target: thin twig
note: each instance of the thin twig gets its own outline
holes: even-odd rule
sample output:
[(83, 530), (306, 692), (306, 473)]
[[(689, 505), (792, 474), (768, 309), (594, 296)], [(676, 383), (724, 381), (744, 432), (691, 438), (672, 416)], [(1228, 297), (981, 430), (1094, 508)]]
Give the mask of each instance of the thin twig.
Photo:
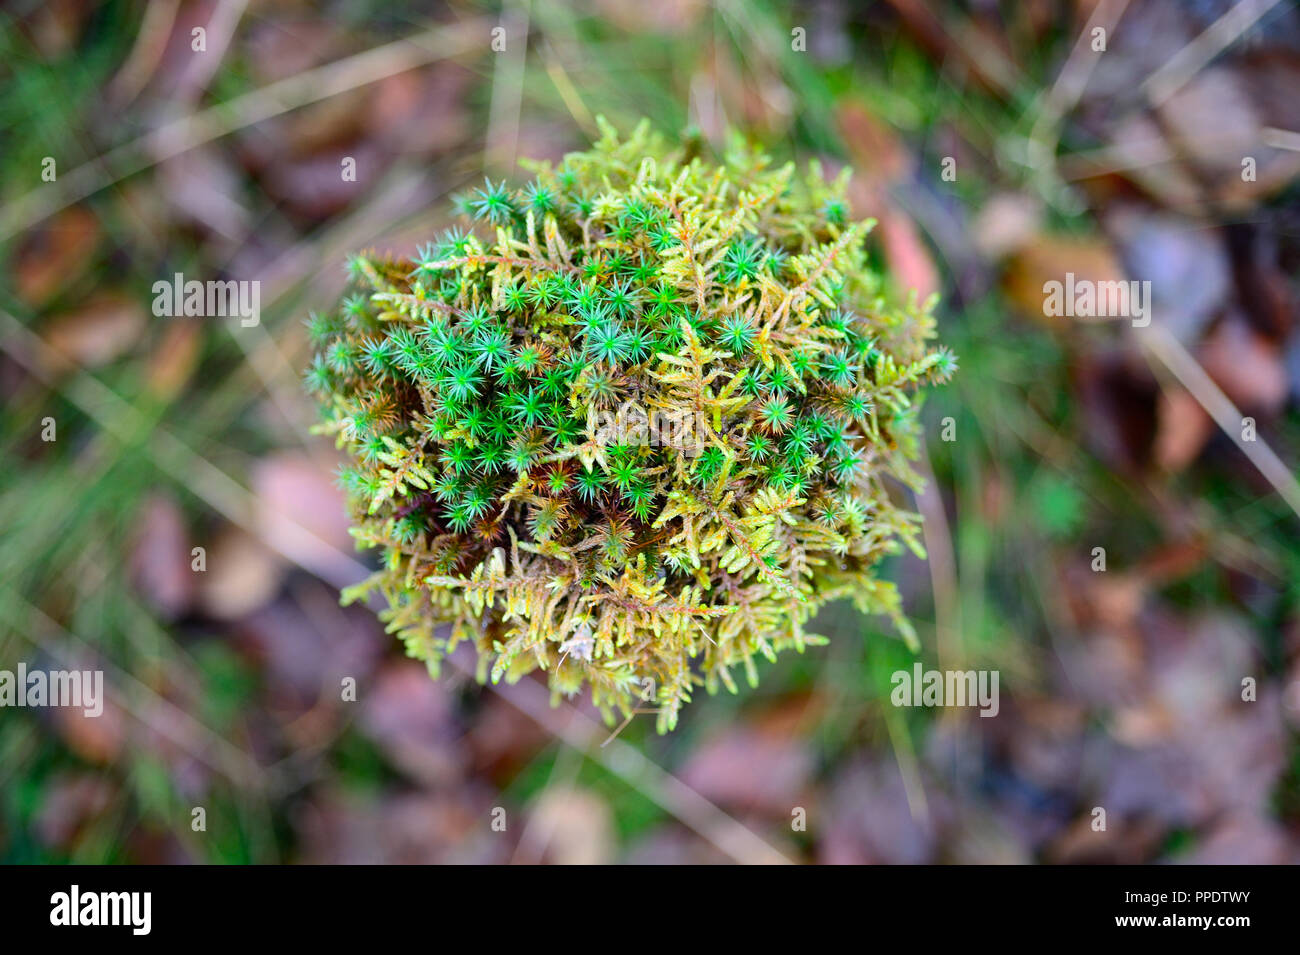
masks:
[(484, 145), (485, 166), (512, 169), (517, 159), (518, 138), (525, 76), (526, 55), (529, 27), (528, 0), (509, 3), (500, 27), (504, 32), (505, 50), (495, 55), (487, 132)]
[(1277, 4), (1279, 0), (1245, 0), (1234, 6), (1147, 78), (1140, 89), (1152, 107), (1158, 107), (1188, 82), (1216, 56), (1229, 46)]
[(1055, 160), (1062, 118), (1076, 105), (1102, 55), (1093, 51), (1091, 41), (1094, 30), (1101, 28), (1109, 37), (1127, 9), (1130, 0), (1102, 0), (1094, 9), (1051, 88), (1042, 100), (1043, 105), (1029, 135), (1030, 164), (1042, 169)]
[(1261, 438), (1249, 442), (1243, 438), (1243, 417), (1241, 412), (1161, 321), (1157, 312), (1147, 327), (1134, 330), (1140, 344), (1163, 364), (1193, 396), (1292, 509), (1300, 517), (1300, 484), (1290, 469)]
[(1300, 151), (1300, 132), (1281, 129), (1274, 127), (1263, 127), (1261, 131), (1261, 140), (1265, 145), (1275, 148), (1293, 151)]
[(923, 517), (922, 526), (935, 605), (937, 642), (941, 665), (946, 661), (960, 662), (961, 653), (961, 610), (955, 557), (952, 536), (942, 498), (935, 479), (925, 443), (921, 442), (917, 469), (925, 481), (925, 488), (917, 497), (917, 506)]
[(472, 20), (452, 26), (444, 26), (312, 69), (172, 122), (81, 165), (53, 183), (34, 190), (14, 201), (0, 222), (0, 241), (7, 239), (72, 204), (163, 161), (248, 126), (432, 62), (483, 48), (487, 29), (482, 20)]
[[(130, 673), (95, 653), (95, 665), (107, 671), (114, 682), (105, 682), (105, 693), (111, 696), (115, 703), (145, 726), (176, 744), (192, 756), (224, 775), (241, 788), (253, 791), (265, 791), (269, 785), (268, 774), (249, 753), (235, 746)], [(65, 668), (74, 669), (82, 665), (82, 659), (67, 645), (78, 644), (83, 651), (95, 652), (90, 641), (72, 634), (20, 595), (10, 591), (12, 596), (26, 612), (36, 619), (36, 628), (14, 628), (31, 643), (52, 656)], [(138, 702), (135, 696), (118, 689), (114, 684), (129, 685), (146, 703)]]

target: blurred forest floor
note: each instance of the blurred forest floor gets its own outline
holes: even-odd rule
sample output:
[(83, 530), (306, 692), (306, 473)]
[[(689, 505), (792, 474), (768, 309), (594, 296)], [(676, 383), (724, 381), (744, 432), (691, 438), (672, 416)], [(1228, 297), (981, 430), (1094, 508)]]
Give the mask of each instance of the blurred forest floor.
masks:
[[(166, 0), (93, 4), (19, 1), (0, 14), (0, 453), (0, 665), (104, 667), (111, 694), (99, 720), (60, 710), (0, 712), (0, 859), (12, 862), (708, 862), (1300, 862), (1300, 336), (1300, 11), (1290, 2), (1199, 0), (748, 3), (696, 0), (507, 4)], [(878, 218), (871, 252), (900, 287), (942, 293), (940, 335), (960, 356), (961, 372), (927, 401), (926, 561), (894, 562), (930, 667), (999, 669), (1002, 712), (901, 710), (889, 705), (890, 674), (913, 660), (887, 624), (832, 607), (815, 624), (832, 644), (765, 668), (760, 689), (695, 702), (672, 737), (637, 719), (613, 743), (582, 701), (551, 710), (541, 683), (483, 689), (461, 670), (433, 683), (365, 609), (338, 607), (337, 588), (360, 578), (328, 443), (307, 435), (316, 413), (298, 383), (307, 348), (302, 318), (338, 299), (346, 252), (366, 246), (408, 253), (451, 221), (451, 197), (526, 156), (555, 159), (587, 142), (599, 113), (625, 128), (646, 115), (670, 134), (692, 124), (717, 144), (736, 126), (787, 158), (854, 166), (854, 212)], [(1042, 284), (1070, 272), (1096, 280), (1151, 280), (1156, 309), (1152, 327), (1044, 316)], [(261, 325), (153, 317), (150, 287), (173, 274), (262, 281)], [(357, 679), (358, 702), (339, 701), (345, 677)], [(192, 547), (206, 548), (207, 571), (191, 572)], [(56, 158), (58, 180), (41, 181), (44, 157)], [(43, 418), (56, 419), (57, 441), (41, 441)], [(344, 157), (356, 159), (357, 182), (339, 176)]]

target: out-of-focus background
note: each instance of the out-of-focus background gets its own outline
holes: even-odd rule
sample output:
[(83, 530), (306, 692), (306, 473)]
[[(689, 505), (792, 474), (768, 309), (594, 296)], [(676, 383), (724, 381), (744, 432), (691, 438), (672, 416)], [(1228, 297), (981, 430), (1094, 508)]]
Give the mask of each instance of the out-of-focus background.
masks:
[[(0, 859), (13, 862), (928, 862), (1283, 862), (1300, 860), (1300, 331), (1300, 11), (1288, 0), (757, 2), (691, 0), (474, 3), (15, 0), (0, 19), (0, 667), (103, 668), (109, 699), (98, 720), (60, 709), (0, 709)], [(332, 445), (308, 434), (316, 412), (300, 386), (308, 310), (329, 308), (343, 288), (345, 254), (364, 246), (409, 253), (452, 220), (452, 197), (528, 156), (556, 159), (588, 142), (600, 113), (625, 129), (643, 115), (671, 134), (692, 126), (717, 145), (735, 127), (782, 158), (853, 166), (855, 214), (878, 217), (871, 253), (899, 287), (942, 293), (940, 336), (960, 355), (961, 373), (927, 399), (924, 513), (930, 560), (894, 562), (930, 668), (998, 670), (1001, 712), (892, 707), (890, 674), (915, 662), (888, 625), (832, 606), (816, 622), (831, 644), (763, 667), (760, 689), (695, 701), (671, 737), (640, 716), (613, 740), (581, 700), (552, 710), (540, 682), (483, 688), (455, 667), (435, 684), (363, 608), (339, 608), (336, 591), (365, 572), (347, 532)], [(1155, 309), (1151, 326), (1045, 315), (1043, 285), (1068, 273), (1092, 280), (1150, 280)], [(154, 317), (151, 287), (174, 275), (261, 280), (261, 322)]]

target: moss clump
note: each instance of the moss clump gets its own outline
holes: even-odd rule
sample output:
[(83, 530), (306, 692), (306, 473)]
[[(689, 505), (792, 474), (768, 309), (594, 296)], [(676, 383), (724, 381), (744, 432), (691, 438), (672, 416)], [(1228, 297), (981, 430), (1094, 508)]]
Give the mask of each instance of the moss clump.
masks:
[(488, 182), (463, 202), (475, 229), (455, 229), (408, 261), (361, 254), (349, 262), (355, 289), (335, 315), (313, 317), (308, 326), (317, 350), (307, 381), (324, 402), (325, 425), (353, 458), (343, 473), (361, 544), (382, 549), (383, 569), (344, 598), (379, 590), (390, 606), (381, 615), (432, 672), (459, 640), (478, 648), (481, 679), (513, 679), (541, 667), (557, 697), (587, 687), (607, 718), (643, 704), (657, 707), (659, 731), (671, 730), (695, 686), (734, 688), (734, 668), (757, 680), (754, 657), (825, 641), (803, 629), (810, 616), (828, 600), (850, 596), (863, 611), (889, 613), (907, 634), (896, 590), (872, 572), (880, 558), (906, 543), (919, 553), (916, 516), (898, 509), (885, 485), (887, 475), (914, 485), (915, 409), (908, 392), (955, 370), (950, 352), (925, 346), (935, 327), (928, 308), (897, 300), (867, 263), (862, 241), (872, 223), (848, 221), (843, 178), (828, 183), (815, 165), (804, 178), (752, 151), (736, 148), (717, 165), (666, 144), (643, 124), (625, 141), (604, 123), (600, 142), (554, 167), (535, 163), (536, 180), (520, 190)]

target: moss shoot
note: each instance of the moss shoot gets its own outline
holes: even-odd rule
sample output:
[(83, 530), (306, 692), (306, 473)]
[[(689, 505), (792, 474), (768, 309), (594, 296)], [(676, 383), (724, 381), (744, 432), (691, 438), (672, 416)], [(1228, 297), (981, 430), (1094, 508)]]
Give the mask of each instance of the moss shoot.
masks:
[(805, 176), (742, 146), (711, 163), (691, 143), (670, 145), (643, 124), (624, 140), (604, 122), (599, 142), (557, 165), (529, 164), (536, 178), (521, 188), (487, 182), (462, 202), (469, 221), (405, 260), (362, 253), (349, 261), (353, 289), (335, 312), (308, 321), (316, 353), (306, 380), (323, 403), (323, 425), (351, 457), (342, 473), (360, 545), (380, 549), (383, 569), (343, 595), (346, 601), (377, 591), (388, 604), (380, 616), (432, 673), (461, 640), (477, 647), (480, 679), (513, 680), (541, 668), (556, 699), (586, 688), (609, 720), (640, 707), (657, 709), (659, 732), (671, 730), (696, 687), (736, 689), (735, 670), (757, 682), (755, 658), (826, 642), (804, 627), (827, 601), (850, 597), (863, 612), (888, 614), (910, 639), (894, 585), (878, 576), (877, 564), (905, 544), (920, 555), (918, 518), (897, 505), (898, 483), (915, 486), (916, 390), (955, 371), (952, 353), (927, 345), (935, 333), (931, 305), (900, 294), (868, 263), (863, 241), (872, 224), (848, 219), (845, 175), (828, 182), (814, 163)]

